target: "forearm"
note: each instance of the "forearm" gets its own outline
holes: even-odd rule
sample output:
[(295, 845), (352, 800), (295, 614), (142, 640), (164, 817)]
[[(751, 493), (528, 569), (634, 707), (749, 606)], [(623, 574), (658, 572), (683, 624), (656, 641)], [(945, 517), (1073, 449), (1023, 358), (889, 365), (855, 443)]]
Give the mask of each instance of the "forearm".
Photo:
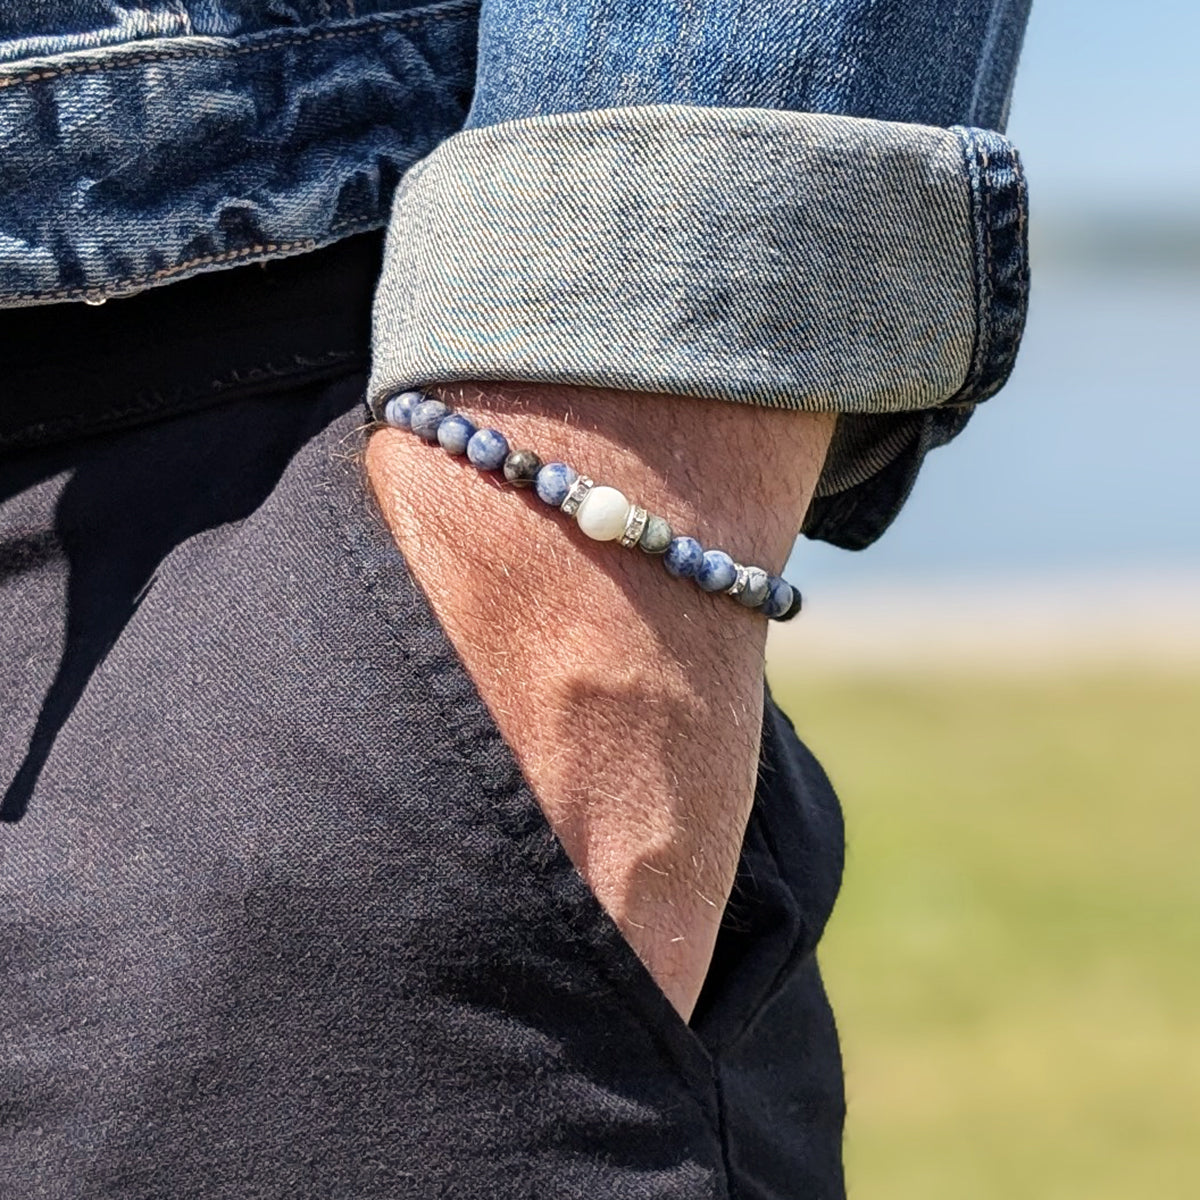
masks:
[[(370, 400), (376, 411), (396, 389), (479, 378), (529, 381), (451, 400), (542, 454), (567, 460), (737, 557), (779, 571), (798, 529), (858, 549), (878, 537), (900, 507), (927, 450), (951, 438), (1005, 379), (1018, 343), (1025, 305), (1024, 190), (1016, 155), (1003, 139), (982, 131), (927, 128), (961, 122), (1001, 125), (1028, 0), (975, 0), (963, 5), (749, 3), (634, 5), (615, 0), (545, 9), (515, 0), (484, 0), (477, 90), (468, 126), (407, 176), (398, 195), (377, 303)], [(591, 542), (522, 493), (495, 487), (413, 438), (381, 432), (370, 446), (371, 477), (399, 542), (572, 857), (681, 1012), (694, 1004), (734, 871), (757, 767), (765, 621), (667, 576), (654, 559)], [(543, 380), (623, 387), (615, 393), (546, 388)]]
[[(370, 480), (397, 542), (512, 747), (548, 818), (581, 872), (677, 1008), (688, 1015), (699, 993), (733, 877), (753, 793), (758, 759), (766, 621), (761, 615), (667, 575), (657, 558), (592, 541), (532, 498), (406, 434), (383, 429), (371, 439), (367, 463)], [(691, 399), (618, 395), (583, 389), (474, 387), (454, 390), (446, 397), (474, 420), (503, 428), (512, 445), (571, 462), (712, 545), (777, 572), (782, 568), (820, 472), (833, 418)]]

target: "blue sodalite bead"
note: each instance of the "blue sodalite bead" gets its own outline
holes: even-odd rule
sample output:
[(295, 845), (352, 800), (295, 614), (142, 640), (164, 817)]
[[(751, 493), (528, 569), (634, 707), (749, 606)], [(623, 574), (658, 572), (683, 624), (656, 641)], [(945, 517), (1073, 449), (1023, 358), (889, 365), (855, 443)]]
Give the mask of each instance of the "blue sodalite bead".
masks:
[(436, 437), (439, 444), (449, 453), (455, 455), (465, 454), (470, 439), (476, 431), (475, 425), (461, 414), (451, 413), (444, 418), (437, 427)]
[(467, 444), (466, 449), (467, 456), (471, 463), (482, 470), (501, 470), (509, 452), (509, 442), (498, 430), (487, 428), (479, 430), (472, 435)]
[(393, 396), (387, 401), (384, 410), (384, 419), (386, 423), (393, 427), (407, 430), (411, 428), (411, 414), (416, 405), (428, 399), (422, 392), (411, 390)]
[(783, 616), (788, 610), (792, 603), (794, 595), (794, 590), (788, 582), (777, 576), (769, 576), (767, 597), (760, 609), (768, 618), (778, 618)]
[(718, 549), (704, 552), (695, 576), (697, 584), (707, 592), (725, 591), (734, 584), (737, 576), (736, 565), (728, 554)]
[(451, 413), (449, 407), (438, 400), (424, 400), (413, 407), (411, 414), (411, 430), (426, 441), (436, 442), (438, 427), (443, 419)]
[(779, 622), (785, 622), (793, 619), (802, 611), (803, 601), (802, 595), (799, 589), (792, 587), (793, 595), (792, 600), (787, 609), (783, 614), (776, 618)]
[(536, 491), (539, 498), (545, 503), (553, 507), (560, 507), (578, 476), (576, 471), (566, 464), (559, 462), (552, 462), (541, 467), (536, 478)]
[(684, 536), (675, 538), (668, 547), (663, 558), (664, 568), (674, 577), (694, 577), (703, 561), (704, 551), (699, 542), (693, 538)]

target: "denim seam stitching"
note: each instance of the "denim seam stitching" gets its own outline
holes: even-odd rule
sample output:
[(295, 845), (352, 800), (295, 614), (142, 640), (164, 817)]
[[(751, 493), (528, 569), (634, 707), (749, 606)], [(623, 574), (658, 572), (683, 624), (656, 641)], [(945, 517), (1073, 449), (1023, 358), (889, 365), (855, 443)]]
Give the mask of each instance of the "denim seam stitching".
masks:
[[(5, 297), (11, 300), (33, 299), (44, 300), (61, 300), (109, 296), (120, 290), (151, 282), (161, 282), (193, 267), (228, 263), (262, 254), (285, 254), (295, 251), (310, 251), (319, 248), (326, 240), (309, 238), (288, 242), (269, 242), (211, 255), (199, 256), (156, 271), (111, 282), (100, 287), (78, 287), (15, 293)], [(382, 222), (373, 218), (365, 220), (345, 220), (336, 222), (329, 227), (328, 235), (347, 235), (379, 228)]]
[[(975, 245), (971, 256), (975, 285), (975, 333), (967, 371), (959, 388), (942, 402), (950, 405), (974, 391), (982, 365), (986, 335), (989, 283), (990, 224), (985, 179), (980, 179), (975, 158), (976, 149), (968, 131), (962, 130), (959, 134), (965, 180), (968, 188)], [(986, 151), (980, 156), (986, 165)]]
[[(1002, 260), (999, 265), (993, 264), (990, 282), (992, 306), (1004, 316), (1006, 308), (1021, 318), (1013, 332), (993, 328), (992, 355), (1002, 358), (998, 369), (994, 369), (994, 379), (986, 385), (979, 399), (985, 399), (999, 389), (1007, 379), (1014, 364), (1023, 331), (1023, 316), (1028, 304), (1027, 213), (1026, 185), (1021, 158), (1015, 150), (1009, 150), (1008, 164), (1013, 174), (1011, 189), (1016, 213), (1016, 240), (1009, 252), (1010, 269), (1005, 271)], [(989, 228), (989, 236), (996, 237), (996, 230), (993, 223)], [(1003, 297), (1006, 291), (1012, 293), (1011, 297), (997, 300), (997, 294)], [(990, 181), (994, 189), (996, 181), (993, 176)]]
[(991, 308), (994, 259), (992, 221), (993, 215), (990, 173), (991, 161), (985, 145), (979, 148), (979, 191), (981, 224), (983, 236), (982, 259), (982, 269), (977, 272), (977, 337), (974, 357), (968, 377), (973, 383), (972, 392), (978, 387), (991, 337), (987, 318)]
[[(980, 299), (985, 311), (990, 310), (993, 297), (994, 261), (994, 251), (992, 222), (993, 216), (993, 191), (990, 178), (991, 161), (986, 146), (980, 150), (981, 168), (981, 192), (983, 200), (982, 206), (984, 217), (984, 269), (980, 283), (981, 294)], [(992, 340), (990, 336), (981, 338), (981, 342)]]
[(0, 78), (0, 90), (36, 82), (158, 63), (236, 57), (290, 45), (302, 45), (331, 40), (364, 37), (383, 30), (417, 28), (429, 21), (449, 19), (474, 6), (474, 0), (447, 0), (447, 4), (424, 10), (422, 16), (386, 14), (377, 14), (355, 28), (319, 31), (297, 31), (266, 36), (252, 35), (241, 45), (224, 45), (154, 50), (67, 67), (49, 69), (32, 68)]
[[(1027, 217), (1025, 177), (1019, 156), (1009, 144), (986, 131), (955, 127), (963, 151), (965, 172), (970, 190), (976, 238), (977, 313), (975, 342), (968, 371), (961, 387), (937, 408), (971, 408), (995, 394), (1009, 377), (1020, 343), (1028, 297)], [(1010, 197), (1015, 213), (1015, 230), (997, 227), (997, 198)], [(991, 135), (999, 142), (995, 155), (985, 141)], [(1001, 172), (1011, 172), (1011, 180), (1003, 180)]]

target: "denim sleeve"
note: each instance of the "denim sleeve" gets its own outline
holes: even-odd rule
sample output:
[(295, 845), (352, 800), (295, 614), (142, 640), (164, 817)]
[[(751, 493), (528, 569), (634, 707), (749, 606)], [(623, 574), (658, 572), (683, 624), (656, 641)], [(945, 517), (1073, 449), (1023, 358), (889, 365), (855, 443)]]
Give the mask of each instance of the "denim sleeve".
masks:
[(1016, 151), (1001, 135), (1030, 0), (483, 0), (476, 91), (467, 126), (407, 174), (397, 195), (377, 302), (373, 401), (400, 385), (466, 380), (569, 383), (838, 413), (837, 431), (804, 533), (857, 549), (877, 539), (903, 504), (928, 450), (949, 440), (1008, 377), (1023, 328), (1027, 291), (1024, 184)]

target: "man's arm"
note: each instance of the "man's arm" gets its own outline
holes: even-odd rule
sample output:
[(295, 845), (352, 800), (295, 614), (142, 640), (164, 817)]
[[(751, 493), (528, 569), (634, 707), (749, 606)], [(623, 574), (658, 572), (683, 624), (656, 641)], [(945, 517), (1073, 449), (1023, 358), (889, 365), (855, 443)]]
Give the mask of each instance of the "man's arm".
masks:
[[(546, 456), (559, 456), (742, 560), (780, 569), (797, 529), (855, 548), (874, 540), (899, 510), (927, 450), (951, 438), (1009, 374), (1025, 311), (1024, 187), (1015, 153), (1000, 135), (1029, 0), (836, 0), (708, 0), (695, 4), (630, 0), (483, 0), (477, 89), (468, 125), (406, 175), (398, 194), (377, 301), (371, 400), (377, 411), (392, 390), (478, 379), (516, 381), (467, 392), (460, 406)], [(754, 790), (766, 621), (666, 576), (658, 562), (585, 539), (520, 494), (489, 486), (468, 469), (403, 436), (380, 432), (371, 443), (369, 470), (396, 537), (574, 860), (681, 1012), (690, 1012), (706, 970)]]
[[(576, 866), (680, 1013), (688, 1017), (700, 992), (733, 878), (755, 787), (761, 725), (766, 618), (666, 573), (659, 558), (589, 539), (526, 492), (510, 488), (407, 433), (383, 429), (370, 440), (369, 478), (394, 535)], [(472, 419), (504, 430), (512, 445), (568, 462), (666, 517), (674, 528), (774, 571), (782, 569), (819, 474), (833, 418), (691, 399), (578, 389), (465, 387), (442, 393)]]

